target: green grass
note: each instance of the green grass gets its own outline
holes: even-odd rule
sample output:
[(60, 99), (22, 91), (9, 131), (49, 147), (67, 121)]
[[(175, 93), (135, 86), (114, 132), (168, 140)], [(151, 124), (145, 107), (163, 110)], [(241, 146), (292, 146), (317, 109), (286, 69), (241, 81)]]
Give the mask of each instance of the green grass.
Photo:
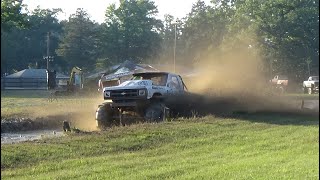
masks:
[(289, 97), (294, 99), (298, 99), (311, 100), (319, 100), (319, 94), (309, 94), (311, 95), (307, 94), (285, 94), (286, 97)]
[(81, 179), (319, 179), (319, 121), (318, 117), (289, 116), (282, 118), (275, 115), (271, 117), (285, 122), (269, 123), (271, 116), (259, 115), (253, 116), (247, 115), (234, 119), (230, 118), (226, 119), (209, 116), (198, 119), (181, 119), (170, 122), (155, 124), (140, 124), (124, 127), (117, 127), (105, 132), (95, 132), (80, 134), (73, 134), (63, 137), (9, 145), (1, 145), (1, 165), (2, 169), (1, 178), (6, 179), (12, 178), (19, 179), (70, 179), (74, 178)]
[[(122, 127), (116, 127), (103, 132), (72, 133), (65, 136), (52, 139), (46, 139), (15, 144), (1, 144), (1, 179), (8, 179), (155, 179), (268, 179), (319, 179), (319, 118), (315, 116), (300, 115), (296, 114), (257, 113), (255, 114), (241, 114), (237, 116), (224, 118), (220, 117), (208, 116), (202, 118), (182, 119), (174, 119), (173, 121), (156, 124), (138, 124)], [(95, 99), (87, 98), (64, 98), (52, 103), (48, 103), (44, 96), (29, 93), (32, 98), (25, 98), (20, 93), (14, 94), (1, 94), (1, 114), (7, 106), (11, 106), (7, 112), (8, 116), (25, 112), (25, 105), (29, 105), (27, 110), (50, 108), (70, 109), (70, 105), (78, 107), (87, 106), (88, 103), (94, 103)]]
[(58, 101), (54, 100), (53, 102), (48, 102), (49, 92), (44, 90), (12, 90), (8, 91), (1, 91), (1, 117), (24, 116), (32, 116), (34, 113), (36, 117), (36, 114), (50, 115), (50, 113), (53, 109), (56, 112), (67, 112), (79, 108), (85, 108), (89, 106), (95, 106), (101, 101), (102, 103), (102, 98), (98, 96), (89, 96), (91, 97), (85, 96), (86, 97), (78, 96), (72, 96), (58, 97)]

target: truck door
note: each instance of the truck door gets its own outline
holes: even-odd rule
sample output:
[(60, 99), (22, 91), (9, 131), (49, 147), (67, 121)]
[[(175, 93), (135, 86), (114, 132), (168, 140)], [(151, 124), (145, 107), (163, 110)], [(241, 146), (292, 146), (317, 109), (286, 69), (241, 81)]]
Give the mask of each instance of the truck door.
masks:
[(174, 75), (169, 75), (168, 80), (167, 86), (170, 88), (170, 93), (174, 93), (172, 94), (178, 93), (180, 92), (183, 86), (182, 87), (181, 80), (180, 82), (178, 76)]

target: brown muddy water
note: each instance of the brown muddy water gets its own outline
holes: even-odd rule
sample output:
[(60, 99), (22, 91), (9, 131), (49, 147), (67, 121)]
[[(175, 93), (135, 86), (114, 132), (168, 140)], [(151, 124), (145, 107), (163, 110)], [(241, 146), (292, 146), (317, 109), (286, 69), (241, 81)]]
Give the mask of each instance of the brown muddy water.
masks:
[(44, 138), (53, 138), (62, 136), (65, 134), (60, 130), (36, 130), (34, 131), (17, 132), (13, 133), (1, 133), (1, 144), (10, 144), (17, 143), (21, 142), (28, 141), (36, 140)]

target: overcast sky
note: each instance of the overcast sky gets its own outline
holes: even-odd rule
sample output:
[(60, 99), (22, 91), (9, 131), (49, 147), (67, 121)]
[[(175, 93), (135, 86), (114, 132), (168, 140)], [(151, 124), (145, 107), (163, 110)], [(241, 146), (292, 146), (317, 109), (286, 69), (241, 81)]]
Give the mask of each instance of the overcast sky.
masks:
[[(75, 13), (77, 8), (82, 8), (87, 11), (90, 16), (91, 16), (91, 20), (101, 23), (104, 21), (104, 17), (106, 8), (112, 3), (118, 4), (119, 0), (23, 0), (23, 4), (27, 5), (30, 12), (38, 6), (43, 9), (61, 8), (65, 12), (62, 14), (57, 18), (61, 19), (68, 19), (69, 15)], [(155, 4), (158, 8), (159, 13), (158, 18), (163, 19), (164, 14), (170, 14), (177, 18), (181, 18), (187, 15), (191, 11), (192, 5), (198, 0), (154, 0)], [(211, 0), (203, 0), (208, 6), (210, 1)]]

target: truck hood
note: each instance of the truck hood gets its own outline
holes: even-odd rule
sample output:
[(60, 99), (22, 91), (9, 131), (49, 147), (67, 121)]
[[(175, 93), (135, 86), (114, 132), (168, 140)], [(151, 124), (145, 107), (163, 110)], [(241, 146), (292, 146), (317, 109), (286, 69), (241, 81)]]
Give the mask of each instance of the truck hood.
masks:
[(148, 86), (152, 86), (152, 81), (150, 80), (128, 80), (130, 81), (126, 81), (117, 86), (110, 87), (106, 87), (105, 86), (104, 91), (106, 90), (110, 90), (127, 89), (139, 89), (146, 88)]

